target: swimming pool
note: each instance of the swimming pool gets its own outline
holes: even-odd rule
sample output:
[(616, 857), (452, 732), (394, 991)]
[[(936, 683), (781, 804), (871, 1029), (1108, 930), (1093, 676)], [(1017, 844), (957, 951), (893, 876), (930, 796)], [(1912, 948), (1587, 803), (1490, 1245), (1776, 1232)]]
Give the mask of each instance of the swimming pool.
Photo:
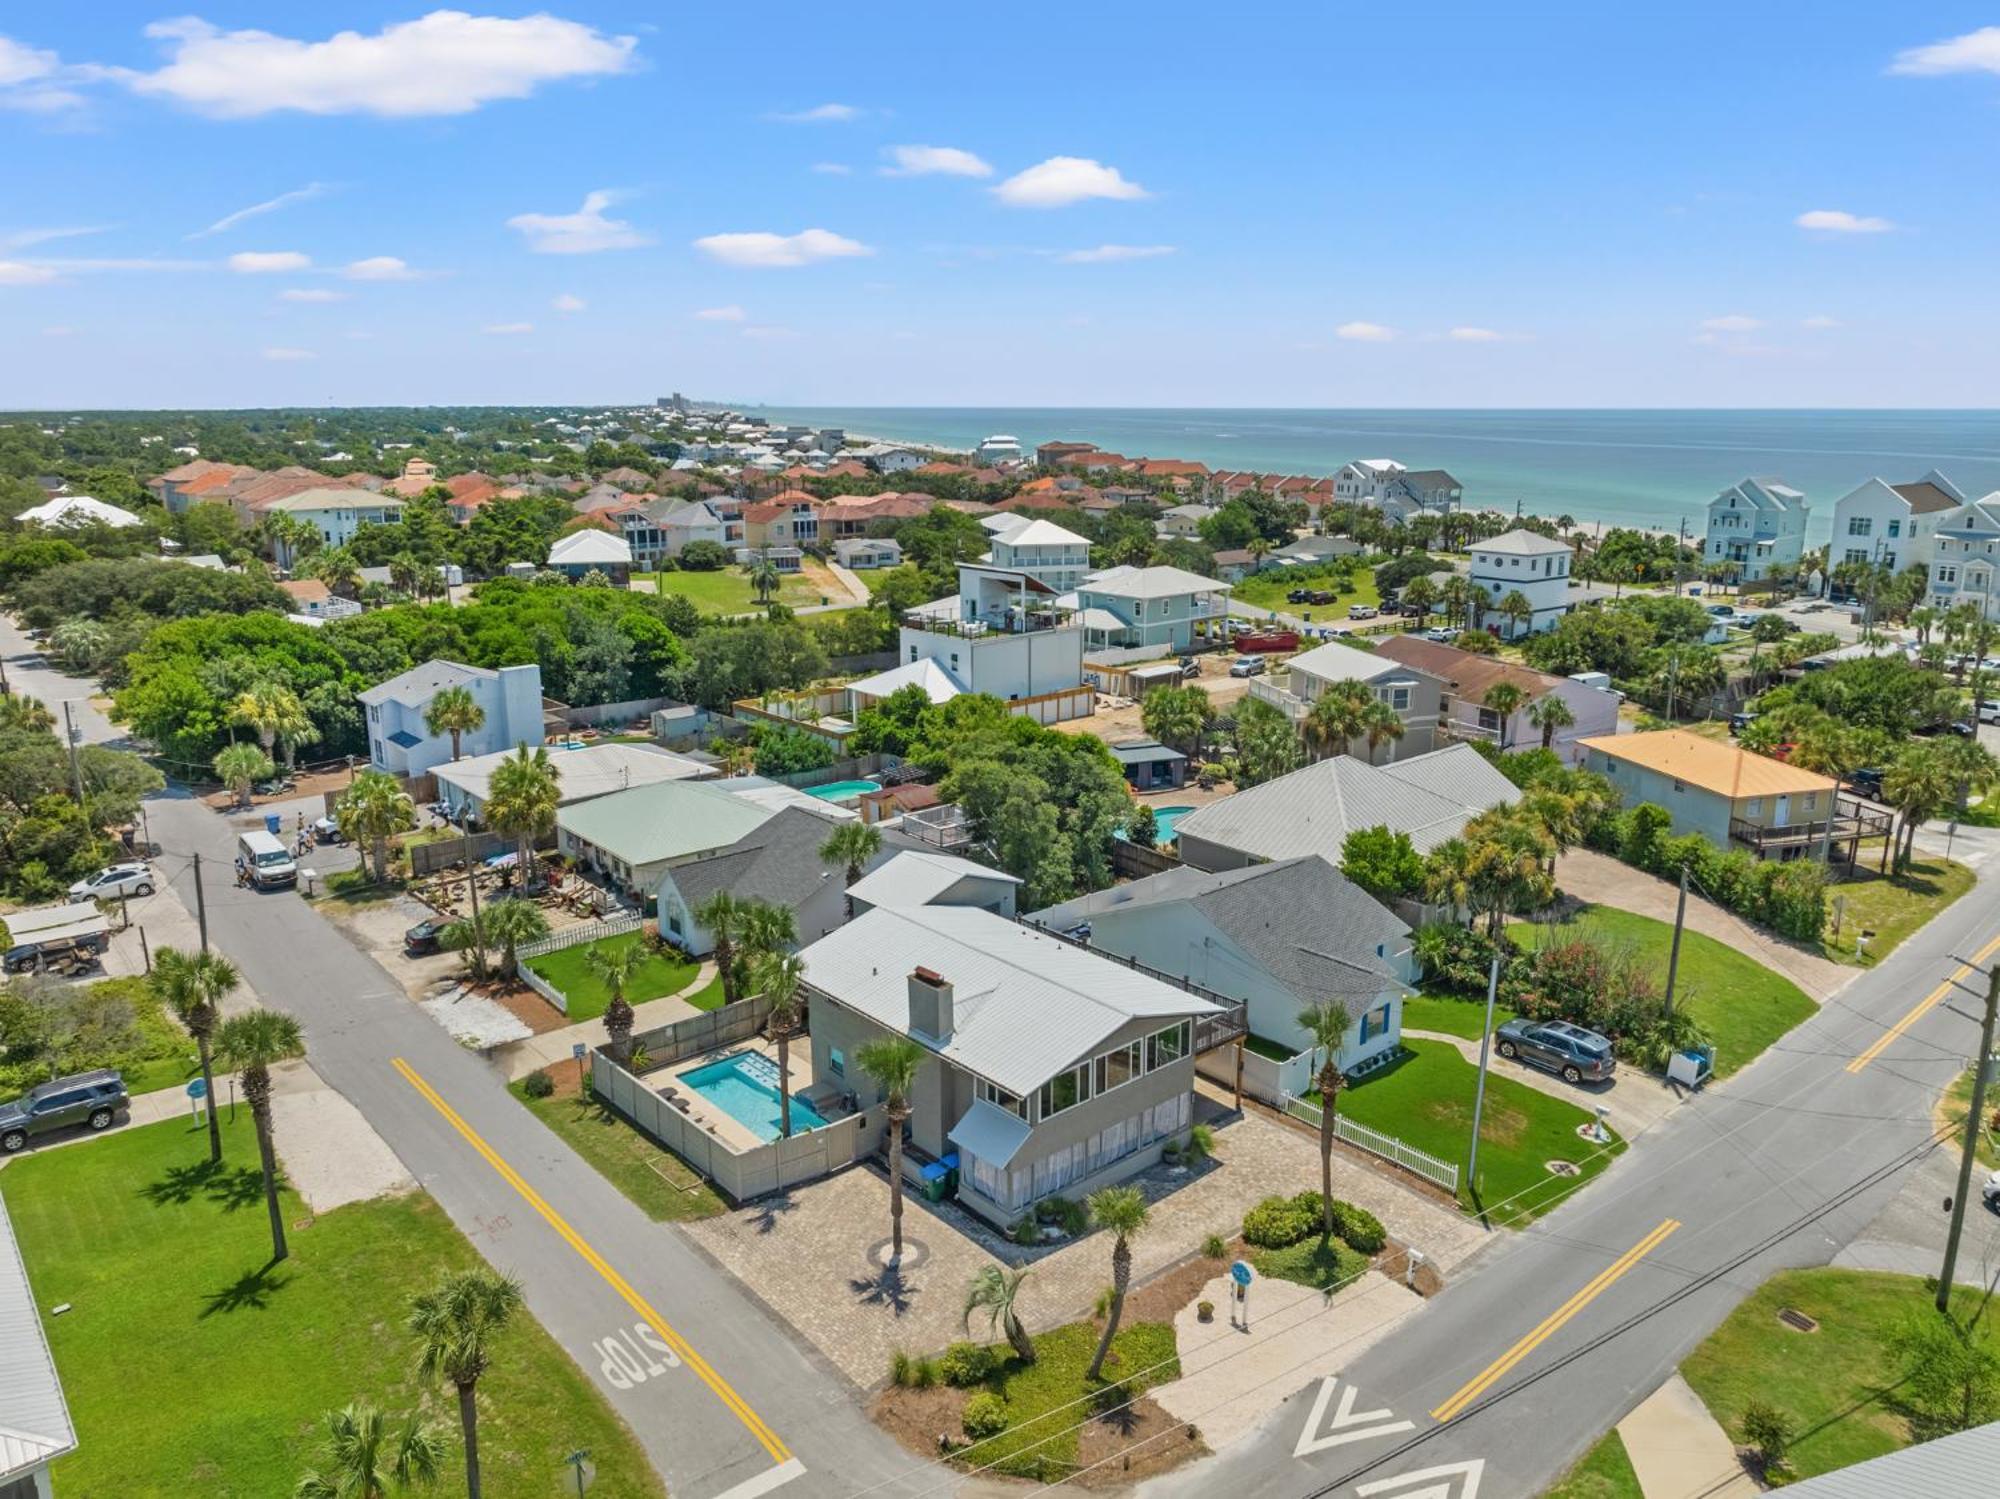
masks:
[[(1175, 830), (1179, 821), (1198, 809), (1191, 806), (1157, 806), (1153, 808), (1156, 830), (1156, 844), (1163, 845), (1174, 841), (1176, 836)], [(1115, 836), (1122, 838), (1127, 836), (1124, 830), (1120, 829)]]
[(848, 801), (880, 789), (880, 782), (868, 779), (858, 779), (831, 783), (806, 789), (808, 795), (833, 802)]
[[(679, 1081), (752, 1131), (762, 1141), (779, 1139), (781, 1129), (779, 1072), (774, 1061), (758, 1052), (743, 1052), (680, 1074)], [(792, 1130), (795, 1135), (828, 1123), (809, 1105), (794, 1096), (791, 1107)]]

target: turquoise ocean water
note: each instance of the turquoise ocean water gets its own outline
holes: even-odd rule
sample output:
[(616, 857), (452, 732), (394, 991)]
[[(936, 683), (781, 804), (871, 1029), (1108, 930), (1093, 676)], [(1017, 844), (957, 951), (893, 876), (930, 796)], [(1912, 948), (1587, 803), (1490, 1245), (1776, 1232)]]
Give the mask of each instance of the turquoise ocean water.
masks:
[(2000, 411), (1677, 411), (902, 408), (752, 408), (777, 420), (810, 422), (897, 440), (965, 449), (994, 433), (1014, 434), (1028, 450), (1044, 440), (1080, 440), (1130, 456), (1185, 458), (1224, 468), (1328, 475), (1351, 458), (1390, 457), (1413, 468), (1446, 467), (1465, 485), (1468, 504), (1572, 516), (1583, 524), (1699, 527), (1706, 501), (1746, 475), (1779, 477), (1808, 494), (1813, 510), (1812, 539), (1825, 539), (1834, 501), (1871, 475), (1904, 483), (1935, 467), (1973, 497), (2000, 490)]

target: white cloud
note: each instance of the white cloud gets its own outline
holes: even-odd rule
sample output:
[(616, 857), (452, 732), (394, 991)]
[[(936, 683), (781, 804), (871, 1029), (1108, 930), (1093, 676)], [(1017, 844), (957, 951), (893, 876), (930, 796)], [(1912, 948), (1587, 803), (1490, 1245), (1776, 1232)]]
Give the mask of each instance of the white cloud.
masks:
[(1904, 50), (1897, 55), (1889, 70), (1892, 74), (1926, 76), (1970, 72), (2000, 73), (2000, 26), (1989, 26), (1943, 41)]
[(829, 102), (800, 111), (772, 114), (767, 117), (775, 122), (799, 124), (848, 123), (860, 118), (864, 112), (860, 107), (847, 104)]
[(23, 249), (60, 239), (89, 236), (106, 232), (105, 227), (55, 227), (23, 230), (0, 234), (0, 252)]
[(44, 284), (57, 279), (57, 273), (49, 267), (14, 261), (0, 260), (0, 287)]
[(1761, 320), (1747, 315), (1730, 314), (1703, 319), (1698, 326), (1702, 331), (1713, 333), (1741, 333), (1753, 331), (1764, 326)]
[(997, 198), (1013, 207), (1058, 208), (1093, 198), (1124, 200), (1140, 199), (1149, 196), (1142, 186), (1123, 177), (1117, 169), (1087, 158), (1054, 156), (1019, 173), (992, 189)]
[(346, 300), (346, 294), (331, 289), (321, 288), (293, 288), (280, 292), (280, 299), (287, 302), (306, 304), (325, 304)]
[(636, 248), (652, 243), (652, 237), (634, 229), (629, 222), (608, 217), (603, 212), (617, 200), (615, 194), (605, 189), (588, 193), (577, 213), (554, 215), (527, 212), (508, 219), (507, 226), (524, 234), (533, 253), (577, 254)]
[(1821, 314), (1815, 314), (1802, 319), (1800, 327), (1810, 330), (1825, 330), (1838, 328), (1842, 326), (1839, 320), (1829, 315)]
[(0, 36), (0, 86), (10, 86), (46, 78), (55, 72), (60, 62), (55, 52), (32, 48), (5, 36)]
[(279, 362), (297, 362), (313, 360), (317, 357), (313, 351), (292, 347), (268, 347), (262, 350), (262, 357), (268, 361)]
[(884, 149), (891, 164), (882, 168), (883, 175), (896, 176), (944, 175), (983, 178), (991, 176), (994, 170), (990, 164), (973, 153), (957, 148), (920, 145), (901, 145)]
[(781, 340), (797, 337), (795, 330), (786, 327), (773, 325), (749, 326), (741, 330), (743, 337), (756, 340)]
[(0, 34), (0, 108), (29, 113), (54, 113), (82, 106), (86, 101), (80, 94), (61, 86), (58, 80), (74, 74), (75, 70), (63, 70), (57, 53), (31, 47)]
[(533, 332), (533, 324), (528, 322), (488, 324), (482, 327), (481, 332), (488, 335), (509, 336), (527, 334)]
[(1065, 264), (1091, 264), (1119, 262), (1155, 258), (1175, 254), (1176, 247), (1169, 245), (1128, 245), (1111, 243), (1092, 248), (1067, 251), (1056, 256), (1057, 262)]
[(1505, 335), (1495, 330), (1474, 326), (1457, 326), (1449, 330), (1447, 337), (1453, 341), (1472, 343), (1485, 343), (1504, 341)]
[(694, 246), (712, 258), (730, 265), (759, 268), (794, 267), (828, 259), (873, 255), (873, 250), (855, 240), (815, 227), (787, 236), (766, 232), (723, 233), (695, 239)]
[(23, 113), (52, 114), (81, 108), (88, 102), (83, 95), (68, 89), (44, 85), (33, 85), (29, 87), (0, 91), (0, 108)]
[(1868, 234), (1889, 232), (1897, 227), (1884, 217), (1859, 216), (1843, 210), (1814, 210), (1798, 214), (1794, 224), (1806, 230), (1838, 234)]
[(731, 304), (703, 309), (696, 312), (693, 316), (698, 320), (717, 322), (740, 322), (746, 319), (747, 314), (741, 306)]
[(405, 281), (419, 279), (423, 273), (412, 268), (402, 259), (392, 256), (374, 256), (350, 262), (341, 270), (341, 275), (349, 280), (368, 281)]
[(830, 161), (814, 163), (810, 170), (818, 174), (836, 176), (847, 176), (851, 174), (853, 168), (848, 164)]
[(243, 274), (265, 274), (305, 270), (311, 266), (310, 257), (300, 252), (239, 252), (228, 257), (227, 266), (231, 271)]
[(558, 312), (569, 314), (585, 310), (587, 304), (583, 298), (571, 293), (561, 293), (552, 300), (551, 305)]
[(325, 184), (315, 181), (301, 188), (285, 192), (269, 199), (229, 213), (203, 229), (186, 236), (190, 241), (225, 232), (248, 220), (270, 213), (295, 203), (310, 201), (324, 195), (328, 190)]
[(1365, 321), (1351, 321), (1340, 325), (1335, 330), (1336, 337), (1344, 340), (1368, 342), (1392, 342), (1398, 335), (1396, 330), (1387, 326)]
[(346, 30), (321, 41), (307, 41), (250, 29), (227, 31), (193, 16), (158, 22), (146, 27), (146, 35), (165, 44), (169, 61), (157, 70), (107, 69), (103, 71), (142, 95), (163, 97), (215, 118), (248, 118), (288, 109), (318, 115), (369, 114), (394, 118), (464, 114), (495, 100), (525, 98), (542, 83), (623, 73), (633, 66), (636, 37), (606, 35), (589, 26), (540, 13), (517, 19), (438, 9), (413, 21), (393, 23), (370, 35)]

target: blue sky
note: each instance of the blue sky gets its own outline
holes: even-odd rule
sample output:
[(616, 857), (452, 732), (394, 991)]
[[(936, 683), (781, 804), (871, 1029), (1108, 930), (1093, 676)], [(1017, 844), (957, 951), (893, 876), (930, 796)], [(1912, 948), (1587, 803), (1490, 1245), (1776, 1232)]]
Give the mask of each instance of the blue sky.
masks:
[(199, 5), (193, 13), (102, 1), (0, 13), (0, 384), (0, 406), (639, 401), (670, 389), (774, 404), (1453, 406), (1984, 406), (2000, 404), (1993, 167), (2000, 138), (2000, 6), (1859, 4), (1493, 5), (1125, 5), (667, 7), (609, 3), (443, 13), (413, 5)]

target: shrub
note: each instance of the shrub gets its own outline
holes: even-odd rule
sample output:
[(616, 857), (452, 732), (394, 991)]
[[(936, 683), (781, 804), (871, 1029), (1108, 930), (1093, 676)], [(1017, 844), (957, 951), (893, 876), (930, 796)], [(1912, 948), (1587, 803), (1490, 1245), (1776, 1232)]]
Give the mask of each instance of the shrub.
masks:
[(891, 1355), (889, 1379), (892, 1385), (899, 1388), (907, 1388), (911, 1385), (915, 1362), (906, 1351), (898, 1349)]
[(1132, 811), (1126, 826), (1127, 839), (1136, 847), (1153, 849), (1158, 839), (1157, 819), (1152, 806), (1141, 804)]
[(1767, 1474), (1784, 1467), (1788, 1450), (1794, 1438), (1794, 1423), (1780, 1411), (1764, 1401), (1752, 1399), (1746, 1407), (1741, 1418), (1741, 1425), (1745, 1439), (1755, 1451), (1760, 1465)]
[(1227, 1256), (1227, 1245), (1221, 1234), (1211, 1233), (1203, 1240), (1202, 1253), (1207, 1258), (1220, 1260)]
[(929, 1357), (919, 1357), (912, 1360), (910, 1368), (909, 1387), (916, 1389), (928, 1389), (937, 1384), (939, 1379), (939, 1371), (937, 1362)]
[(1358, 1252), (1371, 1255), (1378, 1253), (1385, 1247), (1387, 1240), (1386, 1228), (1376, 1216), (1366, 1209), (1348, 1202), (1336, 1200), (1333, 1205), (1334, 1226), (1337, 1236)]
[(1772, 872), (1761, 880), (1764, 885), (1764, 920), (1782, 935), (1801, 941), (1818, 941), (1825, 923), (1825, 897), (1826, 877), (1824, 867), (1810, 860), (1800, 860), (1763, 866)]
[(1031, 1247), (1041, 1243), (1040, 1226), (1035, 1215), (1031, 1213), (1024, 1216), (1015, 1223), (1009, 1232), (1009, 1236), (1015, 1244), (1025, 1247)]
[(1005, 1430), (1008, 1423), (1008, 1415), (1005, 1403), (999, 1395), (989, 1391), (983, 1391), (972, 1396), (966, 1402), (960, 1419), (966, 1437), (975, 1441), (993, 1437)]
[(1262, 1200), (1246, 1213), (1242, 1228), (1243, 1239), (1254, 1246), (1272, 1249), (1284, 1248), (1300, 1241), (1312, 1233), (1318, 1221), (1318, 1209), (1302, 1210), (1298, 1199), (1273, 1196)]
[(1213, 1153), (1214, 1135), (1210, 1126), (1203, 1124), (1194, 1124), (1190, 1130), (1187, 1138), (1181, 1148), (1182, 1159), (1189, 1165), (1197, 1165)]
[(1054, 1224), (1072, 1237), (1078, 1237), (1089, 1230), (1089, 1211), (1081, 1204), (1058, 1195), (1047, 1198), (1037, 1206), (1036, 1216), (1041, 1222)]
[(555, 1092), (555, 1084), (546, 1071), (539, 1070), (529, 1074), (523, 1084), (523, 1091), (530, 1099), (546, 1099)]
[(944, 1383), (956, 1388), (966, 1388), (982, 1383), (993, 1371), (995, 1360), (991, 1350), (981, 1345), (962, 1341), (951, 1344), (938, 1362), (937, 1370)]

